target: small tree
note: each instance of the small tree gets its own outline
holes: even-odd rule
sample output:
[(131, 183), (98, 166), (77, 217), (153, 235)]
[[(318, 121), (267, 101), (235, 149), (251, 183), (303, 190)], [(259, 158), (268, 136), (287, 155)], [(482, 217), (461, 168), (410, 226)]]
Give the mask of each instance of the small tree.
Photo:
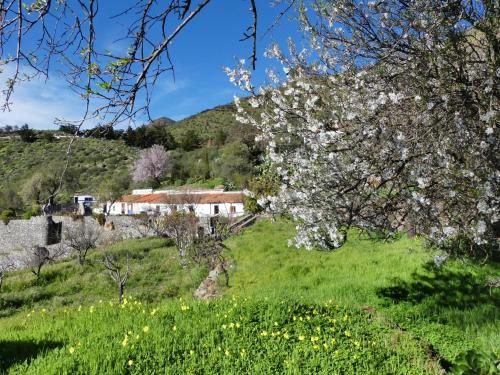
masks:
[(29, 128), (28, 124), (24, 124), (18, 131), (18, 133), (20, 137), (23, 142), (32, 143), (34, 142), (38, 139), (34, 130)]
[(15, 262), (9, 257), (5, 256), (1, 256), (0, 259), (0, 291), (2, 290), (3, 278), (5, 277), (6, 273), (11, 272), (15, 270)]
[(113, 256), (109, 254), (104, 255), (103, 263), (109, 275), (114, 282), (118, 286), (119, 300), (120, 305), (123, 300), (124, 288), (129, 276), (130, 272), (129, 264), (128, 259), (128, 255), (127, 257), (126, 268), (124, 265), (120, 265), (117, 260)]
[(86, 224), (84, 220), (80, 221), (75, 226), (66, 228), (65, 233), (65, 243), (71, 250), (73, 252), (77, 254), (79, 264), (82, 265), (85, 263), (86, 257), (89, 250), (96, 247), (101, 234), (101, 229), (95, 226)]
[(170, 214), (156, 219), (155, 227), (158, 234), (160, 233), (164, 236), (173, 238), (174, 241), (179, 252), (179, 257), (184, 257), (188, 249), (194, 242), (198, 234), (198, 219), (193, 213), (175, 212)]
[(25, 254), (22, 260), (23, 265), (27, 268), (31, 270), (38, 280), (41, 274), (42, 267), (55, 260), (64, 255), (65, 251), (63, 247), (59, 247), (58, 249), (54, 250), (52, 254), (50, 252), (46, 247), (40, 246), (36, 246), (31, 248), (26, 249)]
[(60, 191), (61, 187), (63, 187), (68, 191), (72, 191), (76, 189), (78, 185), (78, 177), (75, 171), (71, 169), (67, 169), (65, 174), (61, 177), (61, 171), (65, 169), (64, 163), (54, 163), (33, 174), (25, 183), (22, 189), (21, 194), (26, 204), (34, 203), (41, 204), (47, 203), (52, 206), (55, 202), (56, 196)]
[(210, 269), (216, 269), (218, 266), (224, 274), (226, 287), (229, 287), (229, 273), (227, 267), (227, 263), (225, 255), (227, 248), (223, 241), (229, 237), (231, 233), (230, 221), (218, 219), (215, 226), (215, 233), (211, 235), (200, 234), (195, 238), (187, 249), (187, 256), (195, 263), (205, 265)]
[(170, 166), (171, 162), (163, 146), (157, 145), (153, 145), (152, 147), (141, 151), (139, 156), (134, 165), (132, 177), (134, 181), (138, 182), (141, 181), (153, 181), (158, 187), (161, 183), (160, 179), (164, 174), (168, 166)]
[(121, 197), (125, 191), (129, 188), (130, 180), (128, 174), (120, 174), (118, 175), (114, 175), (113, 177), (102, 182), (98, 189), (100, 198), (101, 201), (105, 203), (110, 202), (106, 206), (105, 215), (109, 214), (111, 208), (117, 199)]

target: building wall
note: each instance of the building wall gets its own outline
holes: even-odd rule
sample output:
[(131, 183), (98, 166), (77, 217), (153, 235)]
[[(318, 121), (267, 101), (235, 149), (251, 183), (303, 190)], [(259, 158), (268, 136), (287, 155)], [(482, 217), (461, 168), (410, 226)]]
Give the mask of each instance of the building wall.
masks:
[[(232, 216), (236, 217), (244, 214), (244, 203), (223, 203), (215, 204), (211, 204), (202, 204), (192, 205), (195, 211), (195, 215), (200, 216), (205, 216), (216, 215), (215, 206), (219, 206), (219, 214), (225, 216)], [(143, 212), (153, 211), (157, 211), (157, 206), (159, 206), (159, 212), (162, 214), (168, 214), (172, 212), (172, 205), (164, 204), (134, 203), (130, 204), (126, 203), (125, 215), (134, 214), (139, 214)], [(115, 202), (111, 208), (110, 215), (122, 215), (122, 202)], [(178, 211), (183, 211), (188, 212), (190, 204), (185, 204), (183, 205), (175, 205)], [(234, 207), (235, 212), (231, 214), (231, 206)]]

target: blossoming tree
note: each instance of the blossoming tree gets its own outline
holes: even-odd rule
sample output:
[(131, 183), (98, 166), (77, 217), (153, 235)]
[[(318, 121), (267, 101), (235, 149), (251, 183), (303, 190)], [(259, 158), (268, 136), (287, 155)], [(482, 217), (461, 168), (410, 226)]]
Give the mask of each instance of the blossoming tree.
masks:
[(297, 222), (296, 244), (311, 247), (335, 248), (343, 245), (350, 227), (355, 226), (368, 232), (388, 235), (408, 226), (435, 244), (453, 251), (459, 249), (470, 255), (483, 255), (498, 247), (496, 240), (499, 229), (499, 167), (498, 136), (500, 73), (500, 8), (495, 1), (450, 1), (437, 3), (429, 0), (407, 1), (392, 0), (364, 2), (341, 0), (334, 2), (319, 2), (307, 10), (304, 6), (300, 12), (301, 25), (309, 40), (309, 48), (299, 49), (290, 41), (286, 54), (276, 45), (266, 52), (281, 63), (283, 71), (269, 71), (270, 84), (256, 90), (251, 83), (251, 74), (243, 63), (228, 72), (231, 80), (254, 95), (249, 102), (262, 110), (253, 115), (239, 106), (239, 120), (257, 127), (267, 146), (267, 156), (276, 168), (281, 187), (275, 196), (261, 197), (273, 210), (291, 213)]
[(150, 148), (141, 150), (140, 154), (134, 165), (132, 177), (134, 181), (154, 181), (159, 187), (160, 183), (160, 178), (162, 177), (170, 163), (168, 155), (163, 146), (158, 145), (154, 145)]

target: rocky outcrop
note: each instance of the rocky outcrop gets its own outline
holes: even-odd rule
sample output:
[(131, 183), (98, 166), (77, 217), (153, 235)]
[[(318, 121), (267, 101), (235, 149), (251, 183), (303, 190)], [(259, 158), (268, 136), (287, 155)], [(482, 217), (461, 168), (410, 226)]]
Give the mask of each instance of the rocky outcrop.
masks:
[(207, 277), (200, 285), (195, 292), (194, 295), (195, 298), (205, 300), (211, 299), (216, 297), (219, 295), (219, 291), (217, 283), (218, 276), (225, 272), (222, 264), (218, 264), (214, 269), (210, 271)]

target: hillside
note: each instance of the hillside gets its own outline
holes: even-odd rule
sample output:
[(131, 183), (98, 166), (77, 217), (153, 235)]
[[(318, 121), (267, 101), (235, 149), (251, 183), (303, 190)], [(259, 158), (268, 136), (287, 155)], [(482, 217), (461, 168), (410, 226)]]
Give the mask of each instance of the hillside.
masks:
[[(253, 139), (255, 135), (255, 130), (250, 126), (239, 123), (235, 118), (236, 109), (235, 104), (231, 103), (206, 110), (170, 125), (174, 137), (180, 137), (185, 131), (190, 129), (197, 132), (203, 141), (217, 140), (217, 138), (223, 136), (225, 141), (228, 143), (249, 138)], [(243, 99), (242, 103), (245, 107), (245, 102)]]
[[(227, 242), (232, 261), (230, 285), (222, 299), (210, 302), (192, 302), (190, 295), (206, 270), (180, 267), (174, 250), (158, 239), (131, 240), (114, 246), (112, 251), (124, 260), (129, 254), (132, 276), (126, 288), (127, 302), (118, 307), (110, 281), (98, 266), (79, 268), (74, 259), (46, 267), (39, 283), (26, 271), (7, 276), (0, 299), (5, 317), (0, 319), (0, 372), (13, 373), (156, 373), (239, 373), (340, 374), (347, 373), (438, 374), (460, 362), (462, 353), (473, 350), (478, 361), (488, 360), (495, 351), (500, 346), (498, 308), (500, 295), (498, 290), (489, 291), (484, 282), (487, 275), (498, 274), (498, 265), (478, 266), (451, 262), (439, 270), (428, 265), (431, 256), (421, 248), (419, 241), (402, 238), (392, 243), (374, 242), (352, 235), (346, 246), (335, 252), (297, 250), (286, 246), (286, 240), (293, 235), (293, 225), (285, 221), (272, 222), (263, 220)], [(98, 250), (91, 255), (95, 261), (100, 255)]]
[[(129, 169), (135, 157), (137, 150), (127, 146), (121, 141), (106, 140), (87, 138), (77, 138), (72, 147), (72, 157), (71, 165), (78, 179), (78, 190), (93, 192), (103, 179), (112, 177)], [(57, 140), (49, 141), (41, 139), (33, 143), (28, 143), (17, 140), (0, 139), (0, 190), (9, 186), (19, 190), (24, 180), (46, 167), (57, 164), (64, 160), (69, 141), (69, 137)]]
[[(70, 170), (76, 177), (76, 186), (70, 187), (67, 196), (76, 190), (95, 194), (104, 181), (112, 180), (116, 177), (127, 175), (138, 153), (139, 148), (149, 147), (153, 144), (160, 144), (170, 151), (171, 162), (169, 171), (165, 175), (161, 186), (186, 185), (214, 186), (224, 183), (231, 187), (242, 187), (253, 174), (260, 152), (254, 141), (254, 130), (237, 122), (234, 117), (235, 107), (231, 104), (204, 111), (178, 122), (162, 117), (136, 130), (133, 137), (147, 137), (146, 145), (135, 145), (127, 132), (105, 128), (98, 132), (88, 131), (88, 135), (96, 138), (77, 138), (73, 144)], [(51, 131), (42, 131), (37, 134), (38, 139), (34, 143), (23, 142), (18, 138), (0, 137), (0, 191), (7, 189), (19, 193), (22, 189), (23, 185), (34, 173), (48, 169), (62, 169), (62, 163), (66, 154), (69, 138), (49, 139)], [(151, 186), (148, 182), (133, 185), (140, 187)], [(2, 207), (0, 202), (0, 210), (14, 207)]]

